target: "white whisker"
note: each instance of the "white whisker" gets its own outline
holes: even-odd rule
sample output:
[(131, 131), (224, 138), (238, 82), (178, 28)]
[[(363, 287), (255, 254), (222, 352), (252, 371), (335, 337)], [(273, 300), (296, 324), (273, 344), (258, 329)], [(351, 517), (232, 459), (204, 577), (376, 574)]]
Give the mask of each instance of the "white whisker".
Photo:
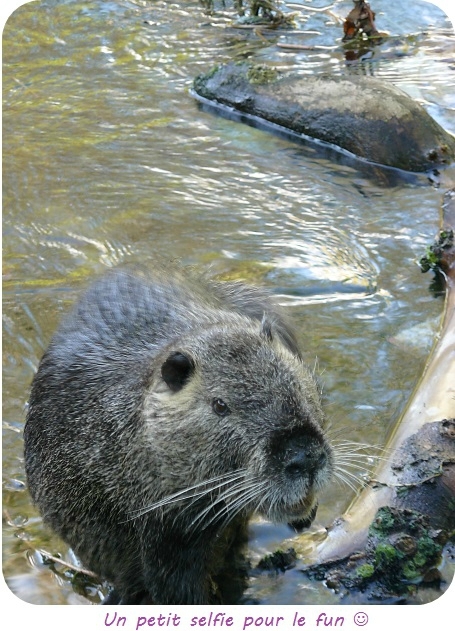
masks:
[[(196, 516), (189, 525), (191, 529), (201, 524), (206, 527), (218, 519), (224, 514), (228, 515), (230, 521), (236, 513), (243, 508), (249, 503), (250, 499), (254, 497), (261, 491), (265, 483), (258, 484), (254, 479), (250, 480), (245, 480), (242, 484), (238, 484), (217, 496), (212, 503), (199, 513)], [(221, 508), (217, 511), (204, 523), (204, 519), (208, 513), (222, 502)], [(239, 505), (239, 509), (232, 515), (231, 510)]]
[[(229, 522), (232, 521), (237, 514), (248, 505), (252, 503), (255, 498), (262, 494), (268, 484), (264, 482), (256, 485), (256, 488), (252, 487), (249, 493), (244, 493), (243, 495), (238, 497), (236, 501), (230, 505), (225, 506), (223, 510), (217, 516), (218, 519), (224, 512), (226, 517), (223, 521), (221, 526), (222, 528), (226, 527)], [(264, 499), (262, 496), (255, 508), (256, 511)]]
[(337, 480), (338, 481), (347, 486), (355, 493), (358, 491), (358, 487), (357, 487), (347, 478), (345, 476), (341, 471), (335, 471), (334, 476)]
[(370, 467), (362, 466), (357, 463), (354, 463), (350, 460), (336, 459), (336, 466), (338, 469), (340, 465), (344, 465), (345, 467), (355, 469), (366, 472), (370, 469)]
[(342, 467), (339, 467), (336, 473), (342, 473), (345, 478), (345, 479), (350, 478), (352, 482), (353, 481), (363, 486), (365, 485), (365, 480), (360, 476)]
[(154, 510), (179, 502), (183, 502), (190, 499), (198, 499), (213, 492), (222, 487), (237, 481), (238, 480), (243, 480), (245, 475), (245, 470), (236, 470), (236, 471), (214, 477), (191, 486), (165, 497), (149, 505), (131, 512), (128, 520), (134, 519)]

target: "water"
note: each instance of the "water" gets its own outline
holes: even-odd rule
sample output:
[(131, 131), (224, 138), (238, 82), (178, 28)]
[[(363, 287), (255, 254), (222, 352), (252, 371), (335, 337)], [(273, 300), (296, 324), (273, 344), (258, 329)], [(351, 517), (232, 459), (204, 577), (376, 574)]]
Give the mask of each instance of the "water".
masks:
[[(342, 30), (334, 15), (346, 16), (353, 3), (334, 1), (330, 12), (304, 12), (298, 26), (319, 33), (311, 36), (277, 32), (262, 39), (251, 31), (229, 28), (232, 13), (218, 6), (215, 15), (205, 15), (197, 1), (181, 2), (50, 0), (25, 4), (9, 19), (4, 32), (4, 187), (3, 202), (4, 290), (3, 377), (4, 575), (14, 593), (32, 603), (85, 603), (64, 578), (43, 568), (36, 550), (42, 548), (74, 562), (65, 546), (43, 527), (26, 491), (22, 452), (22, 428), (30, 383), (41, 355), (60, 318), (88, 279), (102, 270), (127, 260), (152, 261), (158, 255), (212, 268), (212, 274), (260, 282), (279, 295), (295, 319), (310, 360), (317, 356), (332, 418), (352, 439), (382, 445), (400, 414), (422, 370), (443, 306), (429, 289), (430, 278), (422, 275), (416, 263), (437, 231), (442, 192), (422, 179), (414, 182), (388, 178), (279, 137), (204, 112), (188, 93), (194, 77), (219, 63), (246, 58), (295, 69), (303, 74), (359, 72), (390, 80), (423, 104), (437, 121), (454, 134), (454, 41), (452, 28), (439, 9), (424, 2), (374, 0), (378, 28), (396, 35), (362, 61), (347, 64), (340, 43)], [(252, 584), (250, 596), (264, 602), (330, 602), (331, 594), (292, 578), (282, 585), (265, 578)], [(287, 528), (257, 522), (251, 530), (251, 559), (273, 550), (290, 534)], [(315, 528), (328, 524), (345, 509), (353, 495), (349, 488), (332, 487), (322, 501)], [(431, 324), (417, 344), (397, 343), (396, 338), (414, 325)], [(303, 41), (315, 49), (289, 53), (275, 44), (284, 41)], [(304, 5), (327, 6), (323, 0)]]

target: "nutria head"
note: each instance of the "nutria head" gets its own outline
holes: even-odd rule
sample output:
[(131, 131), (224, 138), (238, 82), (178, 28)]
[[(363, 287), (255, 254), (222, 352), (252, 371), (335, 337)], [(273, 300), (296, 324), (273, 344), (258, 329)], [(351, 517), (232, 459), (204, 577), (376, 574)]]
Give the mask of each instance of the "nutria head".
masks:
[(160, 489), (153, 487), (153, 495), (159, 498), (146, 509), (178, 509), (182, 523), (190, 530), (220, 523), (224, 525), (239, 513), (249, 517), (255, 510), (274, 522), (305, 520), (315, 509), (315, 494), (330, 478), (333, 462), (332, 450), (324, 435), (324, 416), (315, 379), (301, 359), (291, 352), (273, 331), (273, 324), (266, 320), (255, 323), (237, 314), (227, 313), (220, 323), (198, 330), (168, 346), (157, 359), (160, 368), (153, 370), (143, 409), (144, 433), (153, 460), (160, 463)]

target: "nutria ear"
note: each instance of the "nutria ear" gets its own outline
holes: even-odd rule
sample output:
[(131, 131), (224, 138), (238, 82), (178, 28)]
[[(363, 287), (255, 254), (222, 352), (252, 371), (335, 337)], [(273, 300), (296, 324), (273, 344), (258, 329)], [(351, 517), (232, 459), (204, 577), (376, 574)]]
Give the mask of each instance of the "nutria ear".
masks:
[(273, 324), (269, 317), (264, 313), (261, 324), (261, 335), (267, 339), (268, 341), (272, 341), (273, 339)]
[(180, 352), (174, 352), (166, 359), (161, 368), (161, 373), (163, 379), (170, 389), (171, 391), (176, 392), (182, 389), (189, 379), (195, 367), (193, 359), (187, 355)]

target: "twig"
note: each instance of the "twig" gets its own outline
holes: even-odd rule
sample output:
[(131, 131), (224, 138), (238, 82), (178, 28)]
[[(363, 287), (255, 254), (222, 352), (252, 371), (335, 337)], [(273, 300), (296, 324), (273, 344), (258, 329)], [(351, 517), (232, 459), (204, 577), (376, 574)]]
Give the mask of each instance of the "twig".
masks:
[(95, 579), (100, 580), (98, 575), (91, 571), (84, 568), (79, 567), (51, 554), (46, 551), (42, 549), (38, 549), (30, 548), (33, 550), (54, 563), (62, 564), (66, 568), (85, 575)]

